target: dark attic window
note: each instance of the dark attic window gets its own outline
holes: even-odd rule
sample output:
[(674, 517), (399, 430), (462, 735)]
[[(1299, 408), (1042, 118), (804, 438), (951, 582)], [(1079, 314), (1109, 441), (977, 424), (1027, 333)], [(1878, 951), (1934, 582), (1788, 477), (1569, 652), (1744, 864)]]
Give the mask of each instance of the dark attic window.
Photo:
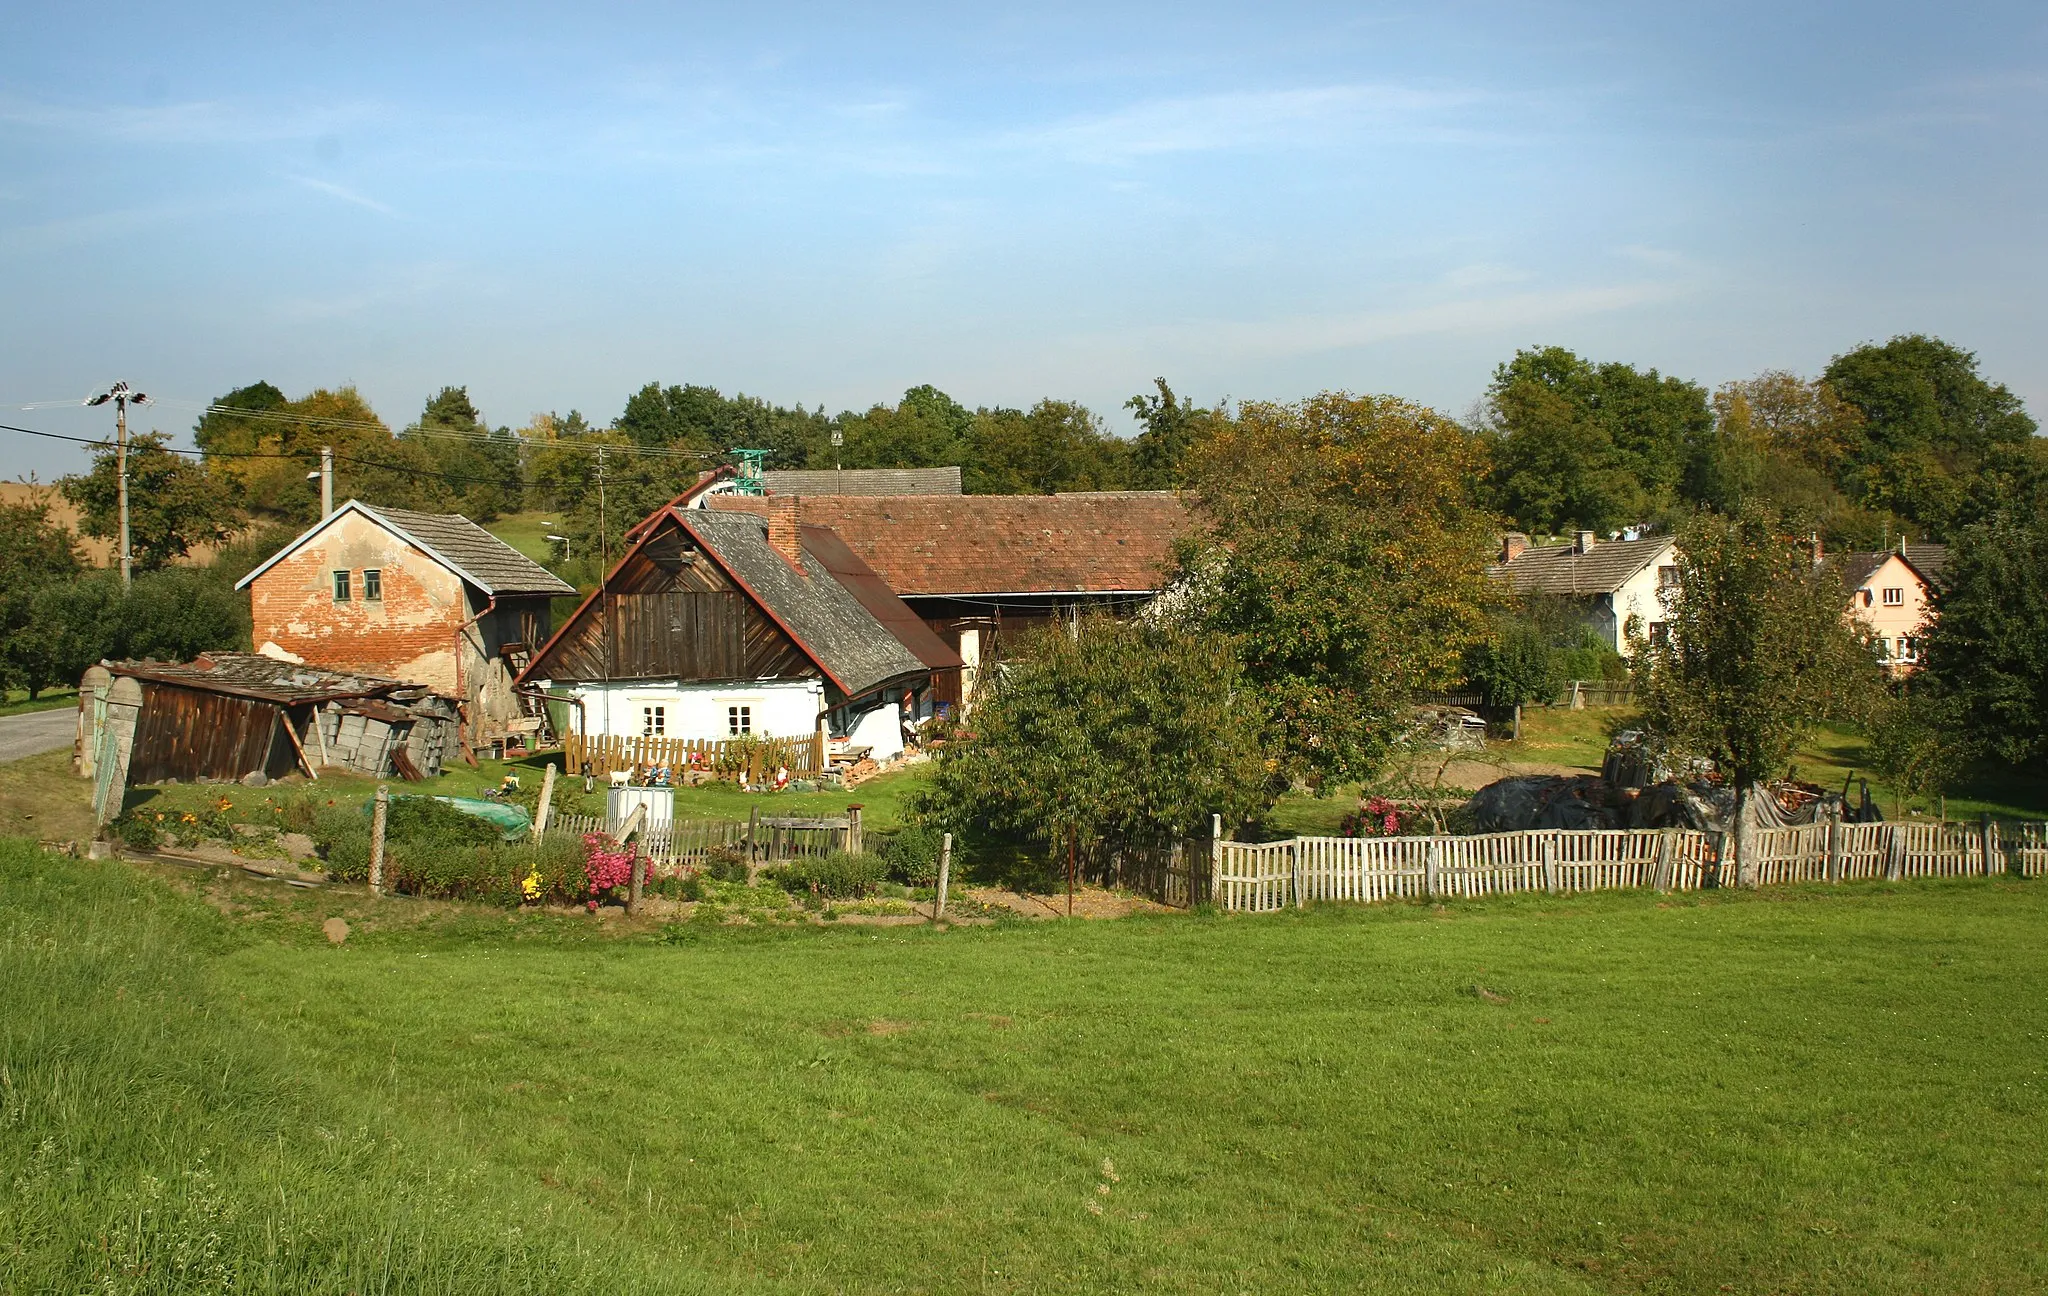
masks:
[(337, 570), (332, 573), (334, 598), (338, 602), (351, 601), (351, 581), (350, 572), (346, 570)]

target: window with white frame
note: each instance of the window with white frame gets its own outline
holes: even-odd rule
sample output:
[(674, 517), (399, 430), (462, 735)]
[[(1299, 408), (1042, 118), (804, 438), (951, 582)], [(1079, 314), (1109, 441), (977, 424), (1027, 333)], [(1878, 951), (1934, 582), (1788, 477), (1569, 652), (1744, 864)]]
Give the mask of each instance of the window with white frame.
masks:
[(1882, 602), (1884, 606), (1890, 607), (1903, 606), (1904, 602), (1904, 589), (1897, 587), (1889, 587), (1882, 590)]
[(751, 705), (730, 705), (728, 709), (728, 735), (736, 736), (751, 733)]
[(642, 710), (642, 736), (665, 737), (665, 705), (643, 705)]

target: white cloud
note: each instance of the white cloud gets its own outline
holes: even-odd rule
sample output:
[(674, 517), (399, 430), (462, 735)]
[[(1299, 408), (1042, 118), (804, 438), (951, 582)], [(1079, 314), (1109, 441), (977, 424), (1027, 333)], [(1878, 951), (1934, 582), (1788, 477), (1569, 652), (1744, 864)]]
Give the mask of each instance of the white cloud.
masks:
[(1092, 161), (1114, 161), (1155, 154), (1314, 144), (1348, 133), (1444, 126), (1449, 113), (1478, 103), (1479, 95), (1462, 91), (1431, 91), (1399, 86), (1341, 85), (1271, 91), (1235, 92), (1144, 101), (1100, 115), (1075, 118), (1003, 137), (1010, 144), (1049, 150)]
[(304, 176), (290, 175), (285, 177), (302, 186), (389, 217), (397, 218), (399, 214), (390, 206), (332, 182)]

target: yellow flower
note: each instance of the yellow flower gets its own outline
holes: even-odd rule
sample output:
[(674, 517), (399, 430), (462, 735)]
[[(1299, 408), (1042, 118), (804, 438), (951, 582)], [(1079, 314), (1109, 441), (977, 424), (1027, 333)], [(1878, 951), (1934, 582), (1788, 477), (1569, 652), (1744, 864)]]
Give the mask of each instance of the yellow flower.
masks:
[(522, 891), (527, 900), (537, 900), (542, 896), (544, 889), (544, 882), (536, 867), (522, 882)]

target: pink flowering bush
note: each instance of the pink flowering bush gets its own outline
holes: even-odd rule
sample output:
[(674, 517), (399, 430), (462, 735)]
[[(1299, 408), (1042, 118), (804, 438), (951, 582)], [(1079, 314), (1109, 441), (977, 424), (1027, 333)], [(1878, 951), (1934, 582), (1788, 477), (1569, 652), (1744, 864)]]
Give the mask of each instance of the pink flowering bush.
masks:
[(1357, 813), (1345, 816), (1340, 824), (1340, 834), (1347, 837), (1390, 837), (1404, 835), (1410, 832), (1414, 817), (1413, 813), (1401, 811), (1390, 799), (1376, 795), (1366, 800)]
[(585, 899), (587, 909), (595, 913), (601, 899), (605, 898), (630, 886), (635, 850), (629, 847), (622, 848), (603, 833), (591, 833), (584, 836), (587, 853), (585, 869), (589, 890)]

